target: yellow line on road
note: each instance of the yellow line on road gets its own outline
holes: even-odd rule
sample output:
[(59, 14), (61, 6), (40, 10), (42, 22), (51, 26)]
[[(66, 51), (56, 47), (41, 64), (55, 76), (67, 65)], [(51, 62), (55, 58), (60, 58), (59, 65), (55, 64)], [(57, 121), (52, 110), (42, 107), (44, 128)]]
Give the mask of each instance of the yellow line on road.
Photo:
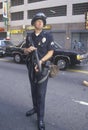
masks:
[(88, 71), (84, 70), (79, 70), (67, 69), (68, 71), (73, 72), (77, 72), (81, 73), (88, 74)]
[(0, 61), (6, 61), (6, 62), (10, 60), (6, 59), (0, 59)]

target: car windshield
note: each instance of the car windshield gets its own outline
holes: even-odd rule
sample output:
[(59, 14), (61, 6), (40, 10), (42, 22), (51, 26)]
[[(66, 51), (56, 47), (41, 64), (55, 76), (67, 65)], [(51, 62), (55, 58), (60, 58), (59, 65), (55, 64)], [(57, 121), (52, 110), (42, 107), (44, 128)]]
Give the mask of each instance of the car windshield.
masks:
[(21, 42), (17, 45), (15, 46), (18, 47), (22, 47), (24, 43), (25, 45), (25, 42), (23, 41)]
[[(55, 49), (62, 49), (63, 48), (60, 44), (55, 41), (54, 40), (55, 45), (54, 43)], [(20, 47), (24, 48), (25, 46), (25, 41), (23, 41), (17, 45), (16, 46), (16, 47)]]
[(16, 45), (16, 47), (20, 47), (22, 44), (23, 43), (18, 43), (20, 44)]

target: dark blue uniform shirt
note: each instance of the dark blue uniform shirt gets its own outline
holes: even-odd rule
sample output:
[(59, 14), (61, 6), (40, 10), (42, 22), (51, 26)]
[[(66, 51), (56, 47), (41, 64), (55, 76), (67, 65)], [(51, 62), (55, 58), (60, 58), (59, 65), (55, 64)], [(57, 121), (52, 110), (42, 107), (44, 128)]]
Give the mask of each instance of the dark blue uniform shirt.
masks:
[(37, 36), (34, 32), (27, 36), (26, 41), (26, 46), (27, 48), (31, 46), (31, 38), (34, 45), (37, 49), (39, 58), (40, 59), (46, 55), (48, 51), (53, 50), (54, 50), (54, 43), (53, 38), (50, 32), (47, 32), (43, 31)]

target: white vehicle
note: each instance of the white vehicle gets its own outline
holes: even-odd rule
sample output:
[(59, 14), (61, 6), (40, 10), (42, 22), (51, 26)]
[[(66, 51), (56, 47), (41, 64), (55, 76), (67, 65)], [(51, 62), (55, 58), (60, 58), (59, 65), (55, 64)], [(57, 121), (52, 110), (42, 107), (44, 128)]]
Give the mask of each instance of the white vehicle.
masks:
[(2, 39), (4, 40), (0, 40), (0, 56), (4, 56), (5, 54), (6, 47), (11, 46), (13, 46), (12, 42), (9, 40)]

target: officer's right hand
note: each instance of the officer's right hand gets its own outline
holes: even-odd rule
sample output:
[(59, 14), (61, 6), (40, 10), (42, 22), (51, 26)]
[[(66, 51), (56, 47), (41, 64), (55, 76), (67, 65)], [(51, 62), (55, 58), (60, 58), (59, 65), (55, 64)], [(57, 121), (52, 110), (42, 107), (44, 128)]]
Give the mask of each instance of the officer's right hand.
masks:
[[(39, 72), (39, 69), (37, 63), (35, 66), (35, 71), (38, 72)], [(41, 66), (43, 62), (42, 61), (41, 59), (39, 62)]]
[(38, 48), (33, 47), (35, 46), (30, 46), (29, 48), (25, 48), (24, 51), (25, 54), (28, 54), (37, 49)]

